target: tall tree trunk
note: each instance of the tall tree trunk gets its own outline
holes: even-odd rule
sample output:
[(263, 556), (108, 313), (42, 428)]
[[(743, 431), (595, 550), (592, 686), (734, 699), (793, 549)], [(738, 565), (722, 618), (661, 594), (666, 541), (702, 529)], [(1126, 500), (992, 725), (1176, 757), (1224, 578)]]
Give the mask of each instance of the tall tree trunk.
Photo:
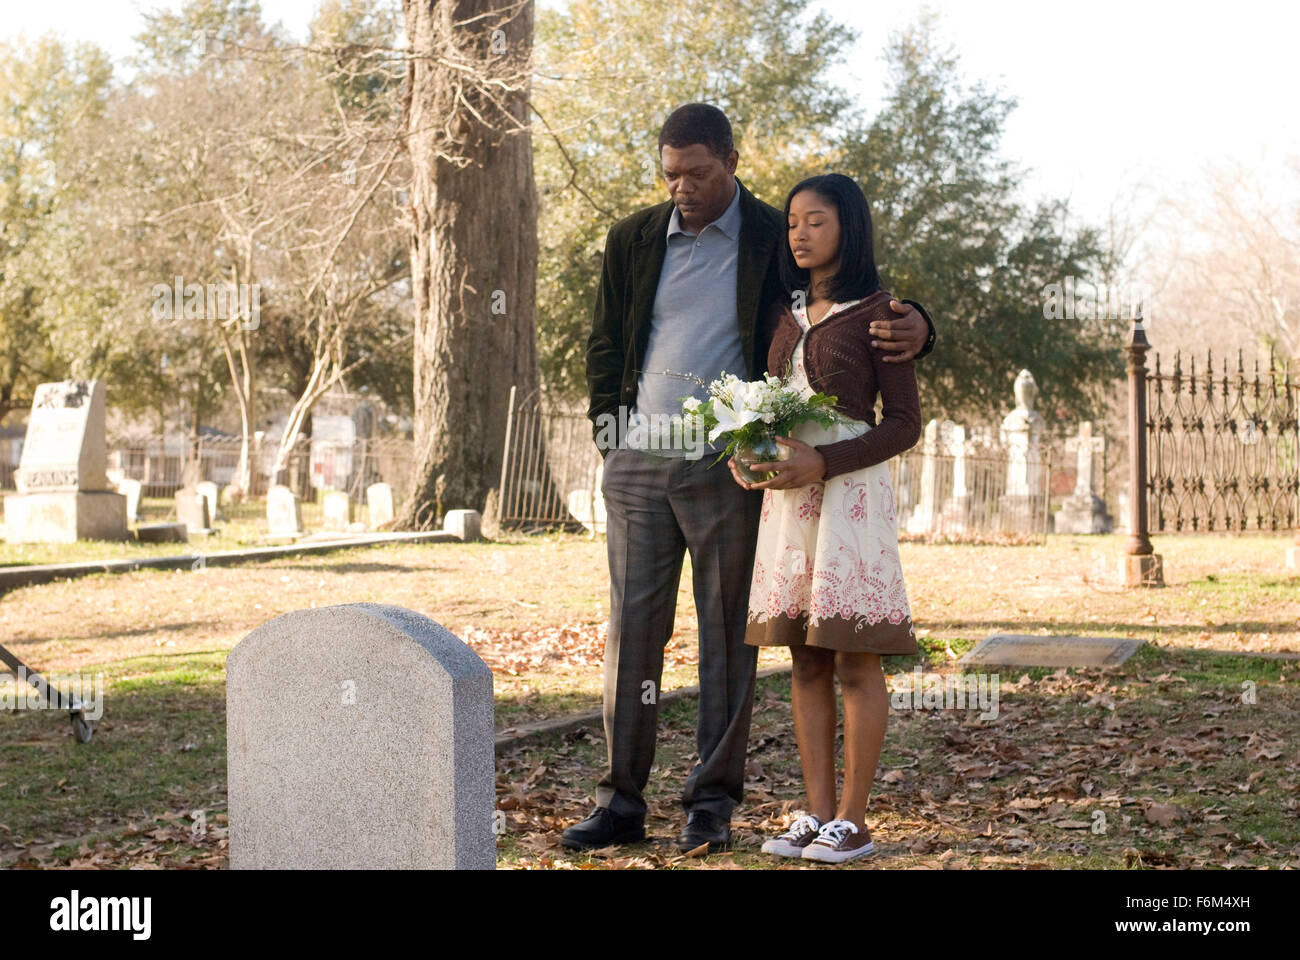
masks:
[(536, 229), (537, 209), (528, 121), (527, 64), (531, 54), (534, 10), (530, 0), (404, 0), (405, 28), (412, 48), (408, 72), (407, 142), (413, 172), (411, 266), (414, 307), (414, 488), (398, 519), (399, 528), (427, 528), (438, 521), (437, 509), (482, 508), (499, 482), (510, 386), (517, 385), (522, 396), (539, 384), (535, 332)]

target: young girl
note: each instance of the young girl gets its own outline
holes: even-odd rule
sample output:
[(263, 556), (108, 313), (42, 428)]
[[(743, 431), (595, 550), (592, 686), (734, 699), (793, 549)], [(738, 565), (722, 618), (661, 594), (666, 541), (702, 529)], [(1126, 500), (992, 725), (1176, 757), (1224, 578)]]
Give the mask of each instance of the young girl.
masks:
[[(763, 843), (764, 853), (830, 862), (848, 861), (875, 851), (864, 817), (886, 729), (888, 699), (880, 655), (918, 653), (898, 552), (895, 506), (887, 461), (918, 442), (921, 423), (913, 361), (884, 363), (885, 351), (871, 345), (870, 322), (893, 315), (875, 267), (869, 206), (860, 188), (850, 178), (833, 173), (799, 182), (786, 199), (788, 242), (781, 251), (782, 280), (793, 302), (775, 304), (768, 370), (789, 372), (786, 384), (837, 396), (836, 408), (845, 419), (828, 429), (809, 421), (778, 440), (793, 451), (785, 461), (752, 464), (750, 470), (774, 474), (762, 483), (747, 483), (730, 461), (735, 480), (748, 489), (765, 489), (751, 589), (746, 642), (755, 645), (785, 645), (791, 647), (793, 717), (809, 808), (784, 834)], [(837, 803), (834, 747), (836, 730), (835, 676), (839, 678), (844, 704), (844, 785)], [(873, 423), (876, 393), (883, 400), (881, 421)]]

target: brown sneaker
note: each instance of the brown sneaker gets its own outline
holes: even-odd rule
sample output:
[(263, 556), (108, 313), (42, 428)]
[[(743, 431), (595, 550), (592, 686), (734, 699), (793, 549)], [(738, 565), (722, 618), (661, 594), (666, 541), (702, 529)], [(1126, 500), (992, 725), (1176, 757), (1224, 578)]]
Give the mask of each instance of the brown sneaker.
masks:
[(798, 858), (802, 856), (805, 848), (817, 837), (822, 825), (819, 819), (811, 815), (805, 815), (796, 819), (791, 825), (788, 831), (779, 836), (765, 841), (761, 849), (763, 853)]
[(864, 827), (861, 831), (850, 821), (842, 819), (835, 819), (822, 826), (816, 838), (803, 849), (802, 858), (830, 863), (838, 863), (870, 855), (874, 852), (874, 846), (868, 830)]

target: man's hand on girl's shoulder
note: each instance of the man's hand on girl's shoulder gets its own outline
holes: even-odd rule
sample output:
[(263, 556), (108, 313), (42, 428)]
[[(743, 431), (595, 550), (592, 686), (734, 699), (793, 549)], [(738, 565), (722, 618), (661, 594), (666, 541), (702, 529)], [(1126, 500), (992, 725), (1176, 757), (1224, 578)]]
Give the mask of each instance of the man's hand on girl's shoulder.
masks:
[(923, 316), (914, 306), (891, 299), (889, 306), (898, 317), (888, 320), (875, 320), (870, 323), (869, 332), (874, 338), (871, 345), (896, 354), (882, 358), (885, 363), (900, 363), (913, 359), (924, 347), (929, 336), (929, 326)]

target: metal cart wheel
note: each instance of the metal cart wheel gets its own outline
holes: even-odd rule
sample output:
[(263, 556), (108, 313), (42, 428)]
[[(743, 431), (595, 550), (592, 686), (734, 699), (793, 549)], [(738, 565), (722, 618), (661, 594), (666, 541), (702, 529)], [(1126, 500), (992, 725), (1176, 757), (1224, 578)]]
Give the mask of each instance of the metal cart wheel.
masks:
[(94, 725), (89, 721), (85, 717), (81, 711), (72, 711), (70, 717), (76, 739), (83, 744), (90, 743), (94, 730)]

